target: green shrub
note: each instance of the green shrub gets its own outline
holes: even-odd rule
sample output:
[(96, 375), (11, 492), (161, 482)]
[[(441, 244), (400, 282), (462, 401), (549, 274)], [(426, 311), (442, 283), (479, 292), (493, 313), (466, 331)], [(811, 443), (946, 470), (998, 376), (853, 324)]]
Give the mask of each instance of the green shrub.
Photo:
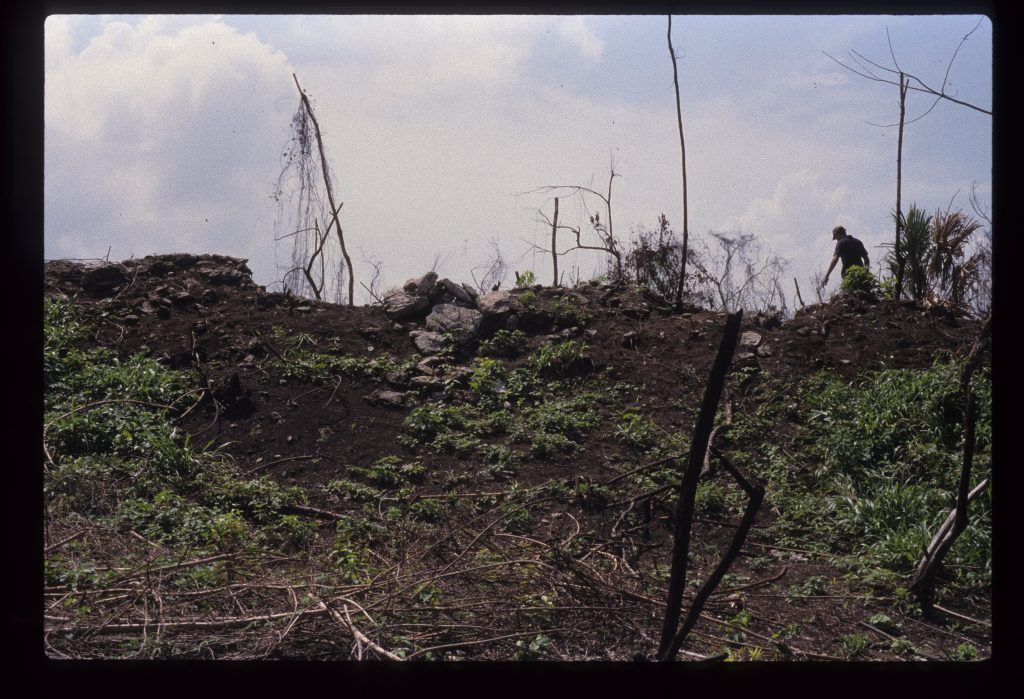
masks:
[(879, 289), (879, 284), (877, 278), (868, 269), (858, 265), (849, 268), (843, 277), (840, 286), (841, 291), (846, 293), (859, 292), (863, 292), (876, 295)]

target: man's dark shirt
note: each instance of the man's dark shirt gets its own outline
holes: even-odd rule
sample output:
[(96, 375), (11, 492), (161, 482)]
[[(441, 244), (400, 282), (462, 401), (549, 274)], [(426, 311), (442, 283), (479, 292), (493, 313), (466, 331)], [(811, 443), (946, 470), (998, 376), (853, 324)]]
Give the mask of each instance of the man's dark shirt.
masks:
[(849, 267), (854, 265), (863, 266), (863, 260), (868, 259), (868, 254), (861, 241), (851, 236), (847, 235), (838, 241), (836, 245), (834, 254), (840, 257), (842, 264), (842, 275), (845, 276)]

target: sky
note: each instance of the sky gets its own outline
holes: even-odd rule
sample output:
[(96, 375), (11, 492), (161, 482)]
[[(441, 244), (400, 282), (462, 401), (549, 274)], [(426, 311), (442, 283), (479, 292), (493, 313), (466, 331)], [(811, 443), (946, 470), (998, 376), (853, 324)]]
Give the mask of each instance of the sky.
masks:
[[(613, 226), (623, 244), (637, 227), (654, 228), (662, 212), (677, 232), (682, 230), (682, 177), (666, 16), (50, 15), (44, 23), (44, 257), (121, 260), (171, 252), (212, 253), (247, 258), (256, 282), (278, 292), (291, 259), (290, 223), (274, 198), (299, 98), (293, 73), (311, 99), (322, 133), (357, 285), (356, 304), (371, 300), (363, 287), (379, 269), (378, 289), (385, 290), (433, 268), (443, 277), (474, 283), (499, 251), (510, 271), (535, 271), (538, 281), (551, 284), (548, 223), (554, 196), (561, 196), (559, 222), (589, 230), (588, 216), (602, 204), (539, 188), (575, 184), (605, 192), (613, 166)], [(825, 55), (850, 63), (852, 50), (886, 67), (895, 65), (963, 101), (992, 110), (992, 22), (980, 15), (870, 16), (676, 15), (672, 22), (686, 150), (688, 221), (691, 244), (707, 243), (710, 233), (752, 233), (764, 251), (785, 258), (804, 292), (832, 258), (831, 228), (840, 224), (866, 244), (876, 271), (893, 236), (899, 88), (859, 77)], [(992, 116), (943, 100), (911, 92), (903, 148), (903, 207), (970, 209), (968, 193), (992, 205)], [(567, 279), (589, 279), (605, 267), (600, 253), (578, 252), (559, 261)]]

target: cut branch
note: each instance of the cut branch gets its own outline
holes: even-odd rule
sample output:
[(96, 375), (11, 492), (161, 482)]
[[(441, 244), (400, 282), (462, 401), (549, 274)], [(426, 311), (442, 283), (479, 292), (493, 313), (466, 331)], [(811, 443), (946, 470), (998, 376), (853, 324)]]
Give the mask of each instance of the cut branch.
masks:
[(688, 458), (688, 463), (679, 491), (679, 502), (675, 527), (675, 537), (666, 612), (658, 655), (659, 659), (667, 659), (676, 634), (686, 580), (687, 561), (697, 485), (713, 426), (714, 418), (737, 341), (743, 313), (741, 310), (727, 316), (723, 334), (704, 394)]
[(718, 565), (698, 592), (681, 627), (666, 652), (658, 654), (660, 660), (672, 660), (689, 633), (696, 623), (706, 602), (720, 582), (740, 551), (765, 495), (764, 486), (750, 484), (734, 466), (721, 454), (715, 449), (715, 453), (721, 461), (723, 465), (747, 494), (750, 499), (741, 521), (726, 553)]

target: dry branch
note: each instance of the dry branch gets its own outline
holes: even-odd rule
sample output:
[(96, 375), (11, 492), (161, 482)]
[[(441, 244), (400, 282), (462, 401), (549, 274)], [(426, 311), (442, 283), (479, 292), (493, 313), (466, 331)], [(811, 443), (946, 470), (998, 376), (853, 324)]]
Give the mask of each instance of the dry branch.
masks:
[(664, 660), (672, 660), (689, 632), (697, 622), (704, 605), (738, 555), (765, 495), (764, 486), (750, 484), (723, 456), (715, 451), (725, 467), (750, 498), (739, 527), (734, 536), (726, 553), (718, 565), (698, 592), (681, 627), (664, 655), (659, 657)]
[(387, 650), (370, 639), (364, 634), (354, 625), (348, 612), (348, 607), (343, 605), (344, 616), (336, 610), (321, 600), (317, 599), (319, 606), (315, 609), (327, 611), (332, 618), (340, 625), (348, 629), (358, 643), (364, 644), (391, 661), (402, 661), (402, 658)]
[(658, 655), (659, 659), (665, 659), (675, 638), (686, 580), (687, 560), (697, 484), (712, 431), (714, 418), (738, 338), (743, 312), (740, 310), (727, 316), (724, 330), (718, 351), (712, 367), (695, 428), (687, 465), (680, 488), (680, 494), (676, 524), (667, 606)]

